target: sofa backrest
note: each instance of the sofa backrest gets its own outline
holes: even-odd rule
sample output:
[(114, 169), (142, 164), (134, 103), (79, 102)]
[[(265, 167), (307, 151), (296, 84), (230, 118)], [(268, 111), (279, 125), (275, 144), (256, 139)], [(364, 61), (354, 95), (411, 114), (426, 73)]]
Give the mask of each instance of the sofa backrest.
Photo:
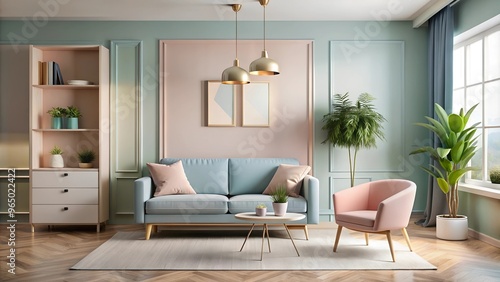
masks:
[(186, 176), (191, 185), (198, 194), (214, 194), (229, 195), (228, 166), (228, 158), (165, 158), (160, 160), (160, 163), (169, 165), (181, 160), (183, 165)]
[(272, 179), (280, 164), (299, 165), (299, 160), (292, 158), (229, 158), (229, 182), (230, 188), (229, 193), (230, 195), (251, 194), (261, 194), (265, 189)]

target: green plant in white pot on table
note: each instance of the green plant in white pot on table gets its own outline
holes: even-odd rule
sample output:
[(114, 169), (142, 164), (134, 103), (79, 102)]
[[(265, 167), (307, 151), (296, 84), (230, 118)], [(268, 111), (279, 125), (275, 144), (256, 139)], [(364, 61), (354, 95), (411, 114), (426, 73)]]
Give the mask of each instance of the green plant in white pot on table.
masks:
[(273, 203), (272, 203), (275, 216), (283, 216), (286, 214), (288, 203), (288, 193), (285, 186), (283, 185), (278, 185), (270, 194), (272, 199)]
[(435, 103), (435, 109), (438, 119), (426, 117), (429, 123), (417, 123), (417, 125), (427, 128), (434, 133), (440, 139), (440, 145), (436, 148), (429, 146), (422, 147), (410, 153), (413, 154), (428, 153), (432, 159), (436, 161), (436, 165), (430, 165), (430, 168), (423, 167), (424, 170), (435, 178), (441, 190), (446, 196), (449, 214), (443, 215), (438, 215), (436, 221), (436, 234), (438, 238), (450, 240), (465, 240), (468, 236), (468, 223), (466, 215), (458, 215), (459, 201), (458, 186), (461, 178), (469, 171), (475, 170), (475, 168), (469, 166), (469, 162), (476, 153), (477, 145), (476, 127), (479, 123), (466, 127), (470, 117), (477, 104), (464, 113), (464, 109), (460, 110), (459, 114), (449, 114), (439, 105)]
[(50, 163), (50, 167), (55, 168), (63, 168), (64, 166), (64, 161), (62, 156), (63, 152), (62, 149), (55, 145), (51, 151), (50, 150), (51, 158)]
[(94, 161), (95, 157), (95, 153), (93, 150), (87, 149), (88, 150), (83, 150), (79, 152), (78, 153), (79, 163), (79, 167), (82, 168), (91, 168), (93, 167), (92, 162)]
[(267, 207), (266, 205), (261, 203), (256, 206), (255, 211), (257, 216), (265, 216), (267, 212)]

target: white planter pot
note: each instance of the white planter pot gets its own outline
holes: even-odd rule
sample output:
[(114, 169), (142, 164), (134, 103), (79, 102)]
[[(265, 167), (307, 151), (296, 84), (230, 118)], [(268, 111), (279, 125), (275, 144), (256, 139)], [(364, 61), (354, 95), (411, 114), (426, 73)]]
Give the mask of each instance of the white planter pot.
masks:
[(64, 166), (64, 161), (62, 155), (52, 155), (51, 158), (50, 166), (53, 168), (63, 168)]
[(272, 203), (275, 216), (284, 216), (286, 214), (287, 208), (288, 203), (287, 202), (285, 203)]
[(257, 216), (265, 216), (267, 212), (267, 208), (256, 208), (255, 211)]
[(461, 215), (457, 218), (453, 218), (445, 217), (445, 215), (437, 215), (436, 220), (436, 236), (441, 239), (448, 240), (467, 240), (468, 236), (468, 217)]

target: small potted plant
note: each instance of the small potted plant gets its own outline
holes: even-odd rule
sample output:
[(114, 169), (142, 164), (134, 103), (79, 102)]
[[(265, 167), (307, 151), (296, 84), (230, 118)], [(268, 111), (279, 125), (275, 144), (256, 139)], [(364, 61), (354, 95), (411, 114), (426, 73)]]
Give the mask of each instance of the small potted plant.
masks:
[(90, 168), (93, 166), (92, 163), (94, 161), (95, 157), (95, 153), (93, 150), (87, 149), (89, 150), (83, 150), (79, 152), (78, 153), (78, 157), (80, 162), (79, 165), (80, 168)]
[(51, 120), (51, 128), (54, 129), (61, 129), (62, 127), (62, 118), (64, 117), (66, 110), (66, 109), (59, 107), (52, 107), (51, 109), (46, 112), (51, 115), (52, 119)]
[(50, 165), (52, 168), (63, 168), (64, 166), (64, 161), (62, 156), (63, 152), (62, 149), (55, 145), (51, 151), (50, 152), (51, 156), (51, 160)]
[(78, 129), (78, 118), (82, 116), (79, 109), (77, 107), (73, 106), (68, 106), (65, 111), (66, 112), (67, 120), (67, 128), (70, 129)]
[(500, 184), (500, 166), (497, 166), (492, 168), (489, 173), (491, 183), (496, 184)]
[(288, 201), (288, 194), (286, 188), (282, 185), (278, 185), (275, 189), (270, 195), (273, 202), (273, 207), (275, 215), (276, 216), (283, 216), (286, 214)]
[(267, 212), (267, 207), (266, 205), (261, 203), (256, 206), (255, 211), (257, 216), (265, 216)]

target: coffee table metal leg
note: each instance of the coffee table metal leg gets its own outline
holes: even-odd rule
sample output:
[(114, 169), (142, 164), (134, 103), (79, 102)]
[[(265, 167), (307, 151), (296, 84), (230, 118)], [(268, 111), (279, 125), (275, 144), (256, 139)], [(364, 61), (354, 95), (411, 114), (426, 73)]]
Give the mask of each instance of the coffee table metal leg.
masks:
[(297, 249), (293, 239), (286, 224), (284, 224), (284, 226), (289, 236), (290, 240), (291, 240), (294, 247), (298, 256), (300, 257), (300, 255), (298, 249)]
[(270, 238), (269, 233), (268, 226), (266, 226), (266, 233), (267, 237), (268, 245), (269, 252), (271, 252), (270, 245)]
[(251, 234), (255, 226), (255, 224), (252, 224), (252, 226), (248, 234), (247, 233), (247, 237), (246, 237), (240, 250), (240, 252), (242, 251), (245, 244), (247, 240)]

